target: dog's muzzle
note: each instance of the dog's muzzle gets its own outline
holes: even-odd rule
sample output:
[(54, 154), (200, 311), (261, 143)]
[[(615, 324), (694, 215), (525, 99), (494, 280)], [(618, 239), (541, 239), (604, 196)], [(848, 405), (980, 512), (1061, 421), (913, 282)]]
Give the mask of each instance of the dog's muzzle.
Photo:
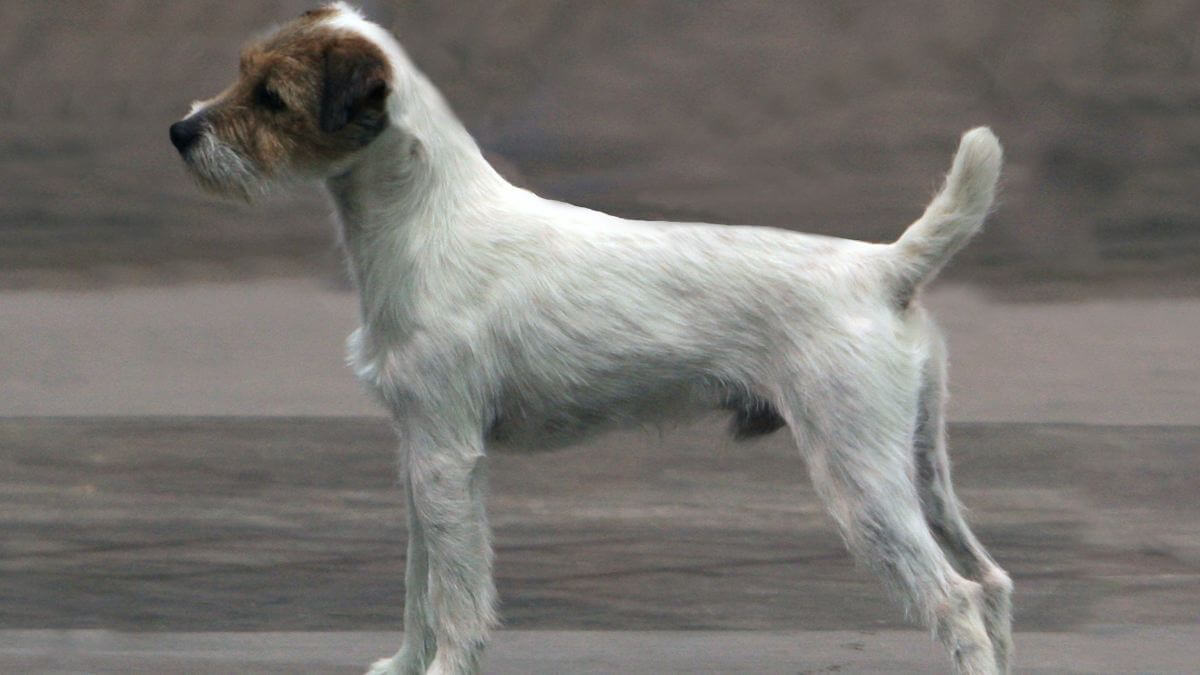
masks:
[(171, 125), (169, 131), (171, 142), (181, 154), (185, 154), (189, 148), (193, 146), (203, 133), (203, 120), (201, 115), (194, 115)]

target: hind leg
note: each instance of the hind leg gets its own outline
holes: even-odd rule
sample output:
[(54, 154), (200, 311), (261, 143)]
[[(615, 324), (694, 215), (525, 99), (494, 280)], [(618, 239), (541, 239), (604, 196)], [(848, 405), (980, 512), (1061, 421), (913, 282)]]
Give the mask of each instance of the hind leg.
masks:
[(925, 517), (937, 541), (960, 573), (982, 585), (985, 601), (985, 625), (994, 649), (998, 670), (1007, 673), (1013, 651), (1011, 631), (1011, 601), (1012, 583), (1007, 573), (994, 561), (966, 523), (953, 489), (946, 440), (944, 414), (945, 361), (939, 344), (925, 368), (914, 446), (918, 486)]
[(814, 485), (838, 525), (845, 542), (856, 558), (878, 575), (933, 632), (951, 654), (958, 674), (984, 675), (998, 672), (992, 646), (983, 622), (983, 592), (979, 583), (962, 577), (948, 561), (927, 526), (914, 481), (911, 451), (912, 414), (916, 401), (916, 377), (910, 392), (889, 398), (877, 391), (849, 393), (847, 383), (856, 381), (843, 373), (832, 387), (811, 386), (803, 388), (809, 405), (799, 400), (785, 407), (785, 414), (807, 459)]

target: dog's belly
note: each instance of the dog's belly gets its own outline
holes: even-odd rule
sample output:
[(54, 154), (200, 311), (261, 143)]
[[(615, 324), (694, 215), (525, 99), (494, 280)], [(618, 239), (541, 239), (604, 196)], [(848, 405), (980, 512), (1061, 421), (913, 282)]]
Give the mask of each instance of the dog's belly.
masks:
[(677, 382), (677, 386), (650, 394), (617, 400), (594, 400), (592, 405), (569, 404), (531, 409), (510, 400), (508, 405), (499, 405), (499, 411), (487, 431), (488, 448), (503, 453), (522, 453), (551, 451), (573, 445), (608, 431), (639, 426), (655, 426), (696, 417), (717, 410), (734, 412), (728, 432), (738, 441), (773, 433), (787, 424), (771, 402), (742, 392), (728, 391), (718, 385), (704, 384), (688, 385)]
[(486, 441), (488, 450), (503, 453), (526, 453), (551, 451), (577, 444), (590, 437), (621, 426), (607, 420), (591, 420), (565, 412), (533, 420), (528, 418), (507, 416), (497, 417), (488, 431)]
[(677, 381), (662, 384), (652, 389), (638, 391), (626, 389), (620, 390), (597, 387), (572, 392), (553, 401), (511, 394), (503, 397), (496, 404), (493, 420), (487, 431), (488, 446), (502, 452), (538, 452), (563, 448), (608, 431), (691, 418), (721, 407), (722, 396), (714, 388), (704, 383)]

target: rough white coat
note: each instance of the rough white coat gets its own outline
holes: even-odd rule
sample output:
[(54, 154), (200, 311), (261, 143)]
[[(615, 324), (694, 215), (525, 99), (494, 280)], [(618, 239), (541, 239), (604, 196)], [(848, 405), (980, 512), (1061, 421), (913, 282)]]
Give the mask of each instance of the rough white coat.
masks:
[[(404, 643), (400, 653), (373, 666), (371, 673), (475, 673), (489, 627), (496, 623), (490, 535), (484, 511), (483, 456), (495, 448), (528, 451), (565, 445), (602, 430), (724, 409), (787, 423), (820, 493), (853, 554), (882, 578), (948, 648), (960, 673), (1006, 672), (1010, 648), (1009, 580), (965, 526), (951, 487), (943, 430), (944, 353), (938, 332), (919, 304), (918, 289), (980, 228), (992, 202), (1001, 161), (1000, 145), (986, 127), (965, 134), (945, 183), (924, 214), (893, 244), (876, 244), (755, 227), (632, 221), (539, 197), (507, 183), (490, 166), (438, 93), (387, 32), (341, 4), (328, 29), (365, 35), (385, 52), (395, 74), (387, 107), (391, 125), (369, 146), (323, 174), (339, 215), (349, 265), (361, 298), (361, 327), (349, 338), (349, 360), (358, 376), (392, 414), (400, 440), (410, 525)], [(253, 172), (231, 163), (228, 168), (244, 185)], [(208, 164), (224, 162), (215, 150)]]

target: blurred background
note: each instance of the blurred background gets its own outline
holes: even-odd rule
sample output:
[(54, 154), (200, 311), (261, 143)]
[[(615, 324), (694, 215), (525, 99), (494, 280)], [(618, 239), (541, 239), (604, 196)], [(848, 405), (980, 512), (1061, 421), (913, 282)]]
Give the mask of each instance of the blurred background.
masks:
[[(1057, 631), (1117, 622), (1193, 626), (1158, 655), (1195, 643), (1194, 610), (1200, 599), (1200, 348), (1200, 4), (1194, 1), (824, 2), (695, 1), (373, 0), (360, 3), (371, 18), (393, 29), (506, 177), (541, 194), (632, 217), (767, 225), (880, 241), (892, 240), (922, 211), (965, 129), (990, 124), (1007, 150), (998, 211), (925, 297), (949, 335), (956, 466), (983, 538), (1017, 578), (1019, 627)], [(168, 125), (235, 77), (237, 48), (256, 33), (312, 7), (317, 1), (0, 0), (0, 528), (0, 628), (103, 627), (201, 630), (396, 627), (399, 605), (380, 606), (379, 595), (400, 596), (401, 509), (391, 470), (390, 431), (342, 363), (342, 344), (357, 316), (322, 187), (313, 185), (251, 205), (216, 200), (192, 185), (167, 137)], [(705, 422), (662, 438), (635, 434), (608, 438), (548, 465), (526, 458), (496, 460), (496, 522), (506, 617), (517, 627), (833, 628), (907, 626), (869, 579), (852, 571), (783, 433), (760, 446), (707, 454), (718, 428)], [(0, 657), (0, 669), (37, 670)]]
[[(956, 267), (976, 277), (991, 272), (1087, 279), (1191, 272), (1200, 258), (1200, 153), (1197, 108), (1200, 104), (1200, 4), (1189, 2), (832, 3), (659, 1), (610, 4), (527, 0), (441, 2), (364, 2), (368, 14), (394, 30), (506, 174), (544, 194), (632, 216), (778, 225), (873, 239), (890, 239), (921, 208), (961, 130), (980, 123), (993, 125), (1009, 152), (1003, 207)], [(295, 15), (313, 2), (8, 1), (0, 5), (0, 53), (6, 65), (0, 91), (3, 149), (2, 262), (3, 288), (175, 283), (199, 279), (314, 274), (339, 277), (319, 194), (257, 209), (214, 202), (189, 186), (162, 130), (195, 99), (213, 95), (234, 77), (236, 48), (258, 31)]]
[[(1008, 152), (999, 209), (982, 236), (957, 257), (946, 278), (993, 300), (1192, 297), (1200, 280), (1200, 4), (1193, 2), (832, 3), (655, 1), (610, 4), (521, 0), (443, 2), (364, 2), (368, 14), (396, 31), (412, 56), (441, 88), (492, 161), (511, 179), (542, 194), (633, 217), (763, 224), (875, 240), (893, 239), (920, 211), (945, 170), (960, 132), (979, 123), (993, 125)], [(220, 1), (0, 2), (0, 186), (0, 307), (7, 346), (0, 360), (0, 414), (180, 412), (371, 413), (340, 364), (340, 339), (353, 327), (354, 311), (323, 192), (317, 185), (252, 206), (215, 200), (189, 183), (165, 131), (193, 99), (211, 96), (232, 80), (238, 46), (258, 32), (311, 6), (306, 1)], [(1200, 410), (1194, 386), (1171, 381), (1161, 395), (1169, 411)], [(984, 403), (963, 413), (970, 419), (997, 409)], [(1079, 331), (1084, 337), (1116, 330), (1104, 324)], [(1107, 380), (1136, 380), (1122, 369)]]

